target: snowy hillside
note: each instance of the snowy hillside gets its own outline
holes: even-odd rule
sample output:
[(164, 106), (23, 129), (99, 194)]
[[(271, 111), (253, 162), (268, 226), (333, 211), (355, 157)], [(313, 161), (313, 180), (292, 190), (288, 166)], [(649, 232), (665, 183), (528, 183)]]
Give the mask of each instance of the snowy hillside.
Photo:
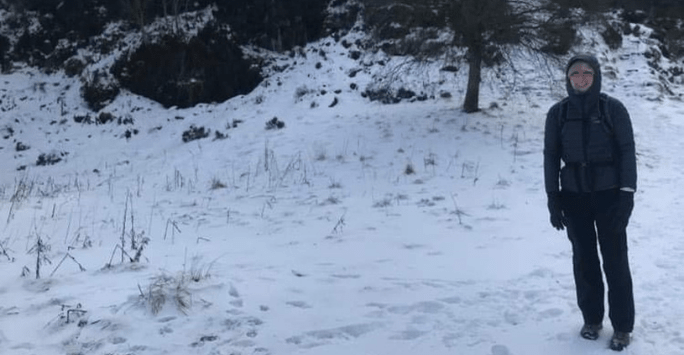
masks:
[[(249, 95), (218, 104), (167, 110), (157, 104), (125, 92), (101, 111), (113, 116), (89, 114), (73, 80), (61, 75), (46, 76), (29, 69), (0, 77), (0, 148), (0, 215), (3, 226), (0, 236), (0, 355), (123, 354), (148, 355), (166, 354), (485, 355), (608, 354), (609, 326), (596, 343), (578, 338), (581, 316), (575, 304), (569, 241), (549, 226), (542, 177), (542, 143), (545, 112), (563, 93), (561, 68), (550, 67), (553, 77), (530, 58), (502, 71), (510, 79), (496, 80), (490, 71), (483, 85), (480, 113), (467, 115), (460, 112), (467, 71), (441, 72), (442, 63), (411, 66), (405, 59), (367, 55), (360, 62), (349, 58), (349, 49), (328, 38), (304, 48), (305, 55), (275, 59), (281, 68)], [(682, 103), (664, 96), (642, 53), (650, 48), (648, 40), (629, 36), (617, 53), (600, 44), (590, 47), (604, 65), (604, 91), (623, 101), (631, 114), (637, 140), (639, 181), (635, 212), (628, 233), (638, 321), (628, 355), (683, 355), (684, 282), (680, 179), (684, 168), (680, 155), (684, 130)], [(397, 73), (397, 83), (436, 98), (387, 106), (362, 98), (360, 92), (386, 73)], [(182, 142), (184, 138), (209, 133), (206, 138)], [(37, 259), (40, 263), (40, 279), (36, 279)]]

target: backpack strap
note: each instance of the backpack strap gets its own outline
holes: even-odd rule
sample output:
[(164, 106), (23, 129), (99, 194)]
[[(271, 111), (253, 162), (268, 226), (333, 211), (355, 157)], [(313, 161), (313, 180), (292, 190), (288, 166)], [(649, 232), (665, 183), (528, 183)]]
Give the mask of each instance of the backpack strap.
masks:
[[(567, 97), (561, 100), (558, 112), (558, 127), (559, 137), (561, 136), (563, 127), (567, 120), (567, 114), (569, 103), (569, 97)], [(571, 169), (574, 171), (575, 179), (577, 183), (579, 188), (582, 189), (581, 184), (581, 177), (579, 164)]]
[(608, 95), (601, 92), (599, 100), (599, 107), (600, 113), (603, 117), (603, 120), (613, 136), (615, 135), (614, 130), (614, 126), (613, 121), (610, 115), (610, 111), (608, 107), (608, 102), (610, 99)]
[[(614, 135), (614, 127), (613, 123), (608, 107), (608, 102), (610, 99), (608, 95), (604, 93), (600, 93), (599, 100), (599, 113), (602, 119), (611, 133), (611, 135)], [(567, 115), (569, 98), (567, 97), (560, 101), (560, 105), (558, 115), (558, 126), (561, 130), (567, 119)]]
[(567, 118), (568, 105), (569, 101), (569, 97), (567, 97), (562, 100), (561, 99), (560, 106), (558, 112), (558, 125), (559, 133), (562, 129), (564, 124)]

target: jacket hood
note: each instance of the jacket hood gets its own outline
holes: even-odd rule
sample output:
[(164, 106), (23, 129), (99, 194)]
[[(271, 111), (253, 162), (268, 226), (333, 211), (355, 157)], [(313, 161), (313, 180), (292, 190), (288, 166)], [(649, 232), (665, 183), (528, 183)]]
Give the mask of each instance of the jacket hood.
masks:
[[(569, 61), (565, 69), (566, 88), (569, 96), (580, 95), (599, 95), (601, 88), (601, 74), (600, 65), (597, 59), (593, 55), (587, 54), (580, 54), (572, 57)], [(573, 89), (567, 74), (570, 68), (578, 61), (585, 62), (591, 66), (595, 73), (593, 83), (589, 90), (584, 93), (578, 93)]]
[[(586, 117), (592, 114), (594, 110), (598, 111), (598, 103), (601, 90), (602, 75), (601, 74), (600, 65), (596, 57), (590, 54), (580, 54), (572, 57), (567, 64), (564, 74), (566, 83), (566, 87), (570, 100), (572, 108), (571, 109), (573, 116), (578, 115), (584, 117)], [(575, 91), (567, 74), (572, 65), (579, 61), (586, 62), (594, 71), (594, 77), (592, 85), (586, 92), (582, 93)]]

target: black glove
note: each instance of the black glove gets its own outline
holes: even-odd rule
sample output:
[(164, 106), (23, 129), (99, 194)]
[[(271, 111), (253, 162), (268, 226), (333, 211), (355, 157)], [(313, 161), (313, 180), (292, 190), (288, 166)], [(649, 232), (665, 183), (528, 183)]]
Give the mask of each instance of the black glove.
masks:
[(567, 223), (567, 219), (563, 214), (561, 200), (560, 192), (547, 192), (548, 201), (547, 205), (549, 210), (550, 216), (550, 221), (552, 226), (558, 230), (563, 230)]
[(628, 224), (634, 205), (634, 192), (624, 191), (620, 190), (615, 206), (614, 214), (612, 224), (613, 232), (618, 233), (623, 232), (626, 228)]

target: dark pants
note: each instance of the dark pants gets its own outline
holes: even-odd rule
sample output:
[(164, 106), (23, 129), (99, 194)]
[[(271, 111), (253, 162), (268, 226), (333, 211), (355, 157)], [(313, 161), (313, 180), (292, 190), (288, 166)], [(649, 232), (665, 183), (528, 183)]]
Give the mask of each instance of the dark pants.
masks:
[(587, 324), (598, 324), (602, 322), (604, 314), (604, 287), (599, 257), (597, 251), (597, 234), (608, 288), (609, 315), (614, 331), (632, 332), (635, 316), (632, 283), (628, 259), (628, 252), (626, 230), (613, 231), (612, 222), (619, 192), (618, 190), (608, 190), (591, 194), (563, 192), (563, 208), (568, 221), (567, 232), (573, 248), (573, 263), (578, 305)]

